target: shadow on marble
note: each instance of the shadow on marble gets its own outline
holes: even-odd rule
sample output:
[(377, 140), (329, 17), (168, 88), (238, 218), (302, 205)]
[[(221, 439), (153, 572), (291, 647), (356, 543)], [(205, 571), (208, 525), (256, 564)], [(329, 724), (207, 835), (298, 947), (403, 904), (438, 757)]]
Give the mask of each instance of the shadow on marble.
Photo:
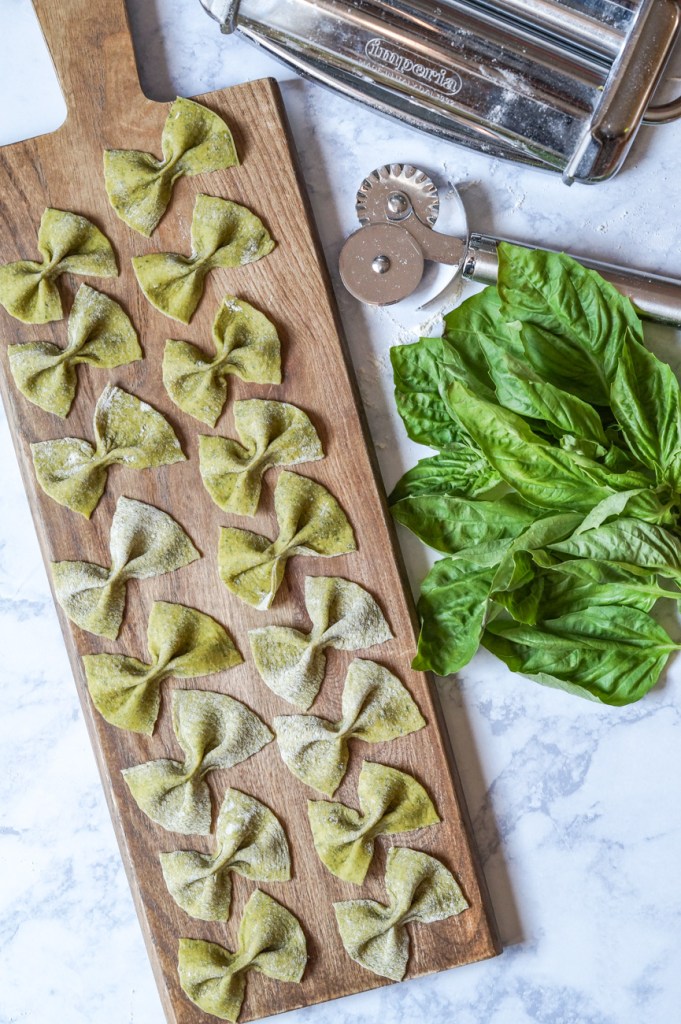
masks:
[[(160, 102), (166, 102), (175, 98), (176, 93), (170, 72), (170, 64), (161, 29), (161, 13), (159, 0), (147, 0), (146, 4), (133, 3), (126, 3), (141, 89), (148, 98)], [(144, 44), (144, 59), (142, 60), (141, 40)]]
[(502, 949), (523, 944), (526, 938), (504, 856), (504, 845), (493, 807), (488, 783), (485, 778), (463, 693), (455, 677), (437, 679), (437, 687), (470, 822), (471, 837), (475, 845), (485, 877)]

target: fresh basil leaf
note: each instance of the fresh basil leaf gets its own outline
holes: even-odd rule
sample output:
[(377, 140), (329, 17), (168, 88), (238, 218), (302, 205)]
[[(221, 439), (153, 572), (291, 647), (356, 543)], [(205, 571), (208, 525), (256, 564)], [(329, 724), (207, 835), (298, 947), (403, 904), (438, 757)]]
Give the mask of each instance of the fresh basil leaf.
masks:
[(575, 535), (597, 528), (603, 524), (607, 519), (621, 516), (634, 496), (638, 496), (643, 493), (641, 488), (612, 494), (602, 500), (586, 515), (575, 531)]
[(675, 534), (681, 511), (681, 391), (670, 369), (645, 350), (640, 322), (632, 304), (605, 281), (566, 256), (500, 244), (499, 289), (488, 288), (445, 317), (444, 337), (393, 350), (397, 403), (411, 437), (442, 451), (405, 474), (391, 497), (395, 517), (432, 546), (452, 555), (438, 562), (424, 582), (419, 608), (423, 624), (415, 666), (449, 674), (467, 663), (481, 639), (513, 668), (547, 684), (618, 706), (639, 698), (655, 683), (670, 653), (678, 648), (648, 613), (660, 598), (681, 596), (681, 590), (659, 586), (657, 576), (671, 577), (681, 585), (681, 539)]
[(548, 544), (549, 550), (571, 558), (596, 560), (620, 565), (630, 569), (638, 568), (674, 579), (681, 579), (681, 541), (664, 527), (630, 518), (621, 518), (584, 533), (576, 533), (567, 539)]
[(511, 412), (478, 398), (460, 382), (454, 381), (448, 387), (448, 402), (452, 410), (491, 464), (506, 482), (515, 488), (522, 497), (539, 507), (565, 509), (587, 513), (596, 505), (616, 492), (647, 488), (650, 480), (638, 472), (615, 473), (592, 460), (550, 445), (533, 432), (522, 418)]
[(610, 566), (611, 582), (597, 582), (578, 578), (571, 574), (562, 572), (560, 566), (554, 570), (550, 570), (542, 577), (544, 584), (540, 608), (540, 618), (551, 619), (574, 612), (583, 611), (592, 607), (609, 605), (633, 607), (648, 613), (660, 598), (678, 599), (679, 594), (658, 586), (651, 575), (640, 580), (616, 566)]
[(612, 443), (608, 436), (611, 431), (605, 431), (608, 442), (607, 448), (595, 442), (568, 434), (563, 434), (559, 439), (559, 446), (566, 450), (602, 463), (605, 467), (616, 472), (626, 472), (632, 469), (646, 473), (646, 468), (629, 450), (625, 451), (616, 444)]
[(567, 434), (601, 447), (603, 455), (609, 446), (599, 414), (592, 406), (566, 391), (542, 380), (539, 375), (528, 366), (525, 356), (520, 359), (506, 351), (489, 338), (482, 337), (479, 342), (487, 360), (499, 404), (521, 416), (544, 422), (550, 426), (558, 437)]
[(394, 503), (391, 510), (394, 518), (431, 547), (439, 551), (450, 554), (462, 551), (472, 546), (494, 544), (501, 541), (510, 541), (524, 530), (541, 513), (527, 504), (517, 495), (507, 495), (493, 501), (467, 499), (441, 494), (427, 494), (402, 499)]
[[(634, 568), (588, 558), (579, 558), (550, 563), (549, 568), (556, 568), (556, 571), (577, 581), (610, 586), (613, 585), (651, 587), (655, 586), (656, 574), (637, 567)], [(658, 595), (675, 598), (675, 592), (665, 592)]]
[(489, 623), (482, 637), (483, 645), (503, 660), (510, 668), (546, 685), (557, 687), (610, 705), (621, 706), (640, 699), (657, 681), (671, 653), (679, 648), (651, 616), (633, 607), (604, 606), (591, 608), (546, 621), (539, 626), (530, 626), (508, 620), (497, 619)]
[(455, 672), (468, 663), (477, 650), (483, 629), (494, 566), (479, 566), (475, 559), (457, 557), (443, 559), (435, 563), (422, 585), (418, 608), (422, 624), (418, 644), (417, 654), (412, 664), (417, 670), (431, 670), (442, 676)]
[(636, 457), (655, 471), (657, 479), (671, 484), (677, 492), (681, 489), (681, 390), (673, 370), (636, 341), (628, 337), (624, 344), (610, 394), (612, 408), (628, 445)]
[(401, 478), (388, 499), (391, 504), (408, 497), (442, 494), (446, 495), (475, 497), (488, 491), (500, 482), (500, 478), (480, 452), (470, 446), (461, 444), (435, 456), (421, 460)]
[(552, 619), (570, 613), (601, 605), (631, 606), (647, 612), (651, 610), (660, 598), (680, 599), (680, 592), (668, 590), (657, 585), (654, 574), (637, 575), (619, 566), (585, 559), (562, 563), (543, 570), (534, 560), (534, 569), (526, 572), (526, 579), (516, 589), (499, 592), (492, 590), (491, 599), (505, 608), (516, 621), (532, 625), (543, 619)]
[(443, 359), (443, 339), (422, 339), (414, 344), (391, 347), (390, 354), (394, 376), (396, 406), (409, 436), (414, 441), (438, 449), (446, 449), (460, 441), (462, 433), (461, 427), (452, 417), (440, 394), (440, 369)]
[(456, 417), (452, 413), (448, 403), (447, 388), (448, 384), (453, 381), (460, 381), (479, 397), (491, 401), (495, 401), (495, 393), (490, 381), (481, 377), (478, 373), (477, 359), (473, 355), (480, 346), (476, 340), (466, 349), (447, 348), (446, 357), (440, 365), (440, 395), (453, 421), (456, 422)]
[(676, 520), (669, 494), (659, 493), (648, 488), (620, 492), (607, 497), (592, 509), (575, 532), (580, 533), (599, 527), (609, 519), (625, 515), (630, 518), (636, 517), (646, 521), (661, 524), (673, 524)]
[(575, 513), (561, 513), (538, 519), (519, 535), (508, 547), (500, 561), (493, 583), (493, 591), (498, 592), (515, 589), (526, 584), (535, 574), (536, 553), (552, 543), (570, 537), (581, 522), (581, 517)]
[(533, 324), (524, 324), (521, 331), (526, 357), (535, 370), (542, 378), (567, 391), (586, 402), (598, 407), (607, 407), (609, 400), (609, 389), (603, 376), (595, 369), (589, 356), (574, 345), (572, 341), (553, 334)]
[[(471, 340), (482, 336), (493, 340), (505, 350), (519, 357), (523, 356), (523, 347), (519, 333), (519, 326), (515, 318), (509, 319), (504, 316), (501, 299), (498, 290), (495, 286), (489, 286), (467, 299), (444, 317), (444, 336), (456, 347), (466, 348), (471, 344)], [(486, 374), (486, 362), (483, 352), (478, 352), (480, 375)]]
[(603, 459), (603, 464), (608, 468), (616, 472), (625, 472), (632, 468), (642, 471), (646, 468), (639, 460), (635, 459), (633, 455), (629, 449), (624, 450), (622, 438), (618, 437), (614, 440), (615, 431), (607, 428), (606, 433), (610, 437), (611, 443), (609, 448)]
[(545, 582), (545, 576), (540, 574), (536, 571), (521, 584), (512, 589), (497, 591), (493, 589), (490, 594), (491, 600), (506, 610), (515, 621), (534, 626), (541, 617), (541, 609), (543, 602)]
[(585, 456), (596, 461), (600, 460), (604, 460), (607, 450), (599, 443), (569, 434), (563, 434), (558, 438), (560, 447), (567, 451)]
[(534, 624), (541, 619), (551, 619), (573, 612), (601, 605), (631, 606), (649, 612), (660, 598), (679, 599), (680, 593), (660, 587), (656, 582), (655, 575), (641, 571), (638, 575), (621, 566), (585, 559), (567, 561), (542, 569), (535, 558), (535, 569), (524, 584), (515, 590), (491, 594), (491, 599), (502, 605), (517, 621)]
[(498, 289), (502, 302), (502, 311), (507, 319), (516, 318), (523, 323), (522, 335), (528, 357), (543, 378), (595, 404), (608, 405), (610, 385), (614, 379), (624, 338), (628, 330), (636, 340), (643, 341), (641, 323), (630, 300), (597, 273), (584, 267), (566, 254), (527, 249), (507, 243), (499, 243)]
[(501, 313), (501, 303), (496, 287), (489, 287), (466, 300), (444, 318), (444, 335), (447, 345), (440, 381), (444, 385), (451, 379), (459, 379), (480, 397), (494, 400), (494, 384), (490, 374), (486, 357), (482, 347), (482, 339), (491, 339), (503, 350), (522, 358), (524, 353), (518, 324), (507, 324)]

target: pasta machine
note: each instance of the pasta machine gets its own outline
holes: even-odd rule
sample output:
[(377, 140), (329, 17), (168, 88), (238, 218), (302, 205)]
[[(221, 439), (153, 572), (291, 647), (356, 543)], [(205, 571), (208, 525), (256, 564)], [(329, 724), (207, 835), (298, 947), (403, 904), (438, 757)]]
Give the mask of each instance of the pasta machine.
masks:
[(559, 172), (566, 183), (602, 181), (617, 172), (642, 124), (663, 124), (681, 116), (681, 99), (658, 105), (653, 99), (681, 28), (681, 8), (676, 0), (404, 0), (200, 0), (226, 33), (236, 30), (302, 74), (415, 127), (488, 154)]

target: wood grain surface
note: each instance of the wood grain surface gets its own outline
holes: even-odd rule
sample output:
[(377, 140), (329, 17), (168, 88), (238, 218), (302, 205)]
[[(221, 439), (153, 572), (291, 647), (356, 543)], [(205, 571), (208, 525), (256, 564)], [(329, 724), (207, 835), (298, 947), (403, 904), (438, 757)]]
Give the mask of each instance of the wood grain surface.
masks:
[[(83, 653), (124, 652), (146, 660), (146, 622), (154, 600), (180, 601), (210, 614), (228, 628), (246, 661), (236, 669), (196, 682), (197, 688), (216, 689), (241, 699), (267, 722), (293, 709), (263, 685), (250, 658), (248, 628), (274, 623), (310, 629), (302, 600), (304, 575), (339, 575), (361, 583), (380, 600), (396, 639), (365, 653), (401, 676), (429, 723), (421, 732), (381, 745), (352, 744), (351, 767), (335, 798), (356, 806), (356, 778), (364, 756), (412, 773), (428, 787), (443, 823), (389, 840), (434, 854), (455, 872), (471, 907), (459, 916), (433, 925), (410, 926), (412, 939), (408, 978), (493, 956), (499, 949), (482, 877), (467, 830), (467, 819), (431, 679), (409, 668), (415, 647), (414, 616), (321, 254), (303, 192), (276, 83), (265, 79), (198, 98), (232, 126), (242, 166), (177, 183), (168, 212), (150, 241), (128, 229), (111, 210), (103, 187), (102, 150), (121, 147), (160, 152), (160, 137), (168, 106), (146, 100), (139, 87), (123, 0), (35, 0), (65, 95), (69, 117), (58, 132), (0, 150), (0, 262), (37, 257), (37, 225), (47, 205), (90, 217), (112, 241), (122, 271), (117, 279), (86, 281), (121, 303), (138, 329), (146, 359), (110, 372), (80, 366), (78, 396), (66, 422), (40, 410), (18, 394), (8, 369), (7, 343), (37, 340), (66, 341), (66, 320), (43, 326), (21, 325), (0, 309), (0, 385), (44, 560), (83, 559), (108, 565), (108, 535), (118, 496), (139, 498), (171, 513), (203, 553), (203, 559), (170, 575), (128, 584), (125, 624), (115, 644), (79, 630), (58, 610), (82, 705), (164, 1009), (171, 1024), (196, 1024), (206, 1018), (180, 990), (176, 968), (178, 937), (204, 938), (234, 949), (238, 920), (255, 884), (235, 875), (231, 920), (221, 925), (194, 921), (175, 905), (164, 885), (157, 853), (180, 848), (212, 849), (212, 838), (174, 836), (153, 824), (134, 804), (120, 773), (123, 767), (160, 757), (180, 755), (170, 724), (170, 693), (176, 681), (165, 682), (161, 716), (151, 739), (125, 732), (105, 724), (90, 702), (81, 661)], [(218, 577), (216, 557), (219, 526), (233, 524), (276, 535), (272, 503), (276, 472), (266, 475), (262, 506), (255, 521), (227, 517), (212, 502), (198, 476), (197, 436), (211, 431), (175, 408), (161, 384), (161, 359), (166, 338), (183, 338), (211, 350), (210, 327), (224, 293), (233, 292), (267, 313), (278, 327), (283, 345), (284, 382), (280, 387), (247, 385), (232, 377), (230, 398), (215, 432), (234, 437), (231, 401), (249, 396), (287, 400), (305, 409), (320, 432), (327, 458), (295, 469), (326, 485), (348, 512), (358, 539), (358, 552), (334, 559), (294, 558), (271, 612), (256, 611), (229, 593)], [(301, 985), (279, 983), (252, 972), (240, 1019), (249, 1020), (388, 983), (349, 960), (336, 931), (332, 901), (365, 896), (383, 900), (386, 839), (381, 839), (364, 887), (342, 882), (324, 868), (313, 848), (306, 812), (306, 798), (318, 796), (288, 773), (273, 742), (243, 765), (209, 776), (215, 808), (227, 784), (263, 799), (283, 822), (292, 847), (293, 880), (261, 886), (300, 918), (308, 940), (310, 960)], [(160, 408), (177, 431), (189, 462), (138, 473), (119, 466), (110, 471), (107, 489), (90, 522), (50, 500), (36, 485), (28, 444), (58, 436), (92, 437), (92, 407), (109, 380)], [(193, 198), (201, 191), (247, 204), (261, 217), (278, 245), (272, 254), (254, 265), (212, 273), (192, 324), (185, 328), (156, 311), (139, 291), (130, 262), (132, 255), (165, 250), (188, 252)], [(340, 691), (351, 653), (329, 651), (326, 679), (313, 711), (334, 721), (340, 717)], [(67, 310), (82, 279), (62, 277), (58, 284)]]

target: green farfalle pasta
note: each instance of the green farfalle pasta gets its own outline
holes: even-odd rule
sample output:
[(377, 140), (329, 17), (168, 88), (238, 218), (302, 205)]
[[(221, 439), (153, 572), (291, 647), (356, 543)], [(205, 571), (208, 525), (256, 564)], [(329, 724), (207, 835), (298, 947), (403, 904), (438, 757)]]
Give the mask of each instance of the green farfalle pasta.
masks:
[(208, 835), (211, 830), (212, 811), (210, 791), (205, 778), (211, 771), (230, 768), (252, 756), (273, 739), (272, 733), (257, 716), (239, 701), (223, 693), (197, 690), (174, 690), (172, 700), (173, 730), (185, 757), (182, 762), (164, 758), (124, 769), (122, 773), (136, 803), (147, 816), (167, 830), (184, 834)]
[(388, 899), (387, 905), (368, 899), (351, 900), (333, 903), (338, 927), (344, 947), (351, 958), (373, 973), (397, 981), (403, 980), (409, 957), (410, 941), (406, 926), (413, 923), (428, 924), (457, 915), (468, 908), (468, 904), (451, 872), (437, 858), (409, 848), (393, 847), (388, 851), (385, 876), (385, 886)]
[(358, 584), (338, 577), (309, 577), (305, 578), (305, 606), (314, 626), (308, 635), (289, 627), (273, 626), (263, 627), (249, 631), (249, 639), (256, 667), (265, 684), (278, 695), (303, 710), (308, 710), (318, 694), (326, 669), (326, 648), (355, 651), (384, 643), (392, 638), (392, 634), (379, 606), (373, 597)]
[(322, 801), (308, 801), (308, 812), (314, 844), (320, 858), (331, 873), (346, 881), (362, 884), (372, 860), (374, 849), (374, 841), (377, 836), (408, 832), (438, 823), (440, 819), (428, 794), (421, 784), (410, 775), (380, 763), (364, 761), (359, 775), (358, 790), (359, 811), (338, 802)]
[(280, 341), (275, 327), (265, 315), (241, 299), (227, 295), (223, 301), (214, 320), (212, 332), (216, 355), (210, 357), (201, 349), (191, 343), (172, 339), (167, 341), (163, 361), (163, 383), (170, 397), (185, 412), (210, 426), (215, 426), (227, 400), (230, 374), (250, 383), (279, 384), (282, 378), (281, 371)]
[(136, 332), (129, 318), (117, 302), (83, 283), (76, 294), (68, 320), (67, 345), (63, 348), (46, 341), (14, 344), (8, 347), (9, 365), (16, 385), (27, 399), (44, 410), (64, 418), (68, 415), (76, 394), (78, 364), (85, 363), (97, 368), (112, 368), (142, 359), (143, 355)]
[(230, 591), (247, 603), (261, 610), (269, 608), (283, 579), (287, 560), (296, 555), (334, 556), (356, 550), (354, 534), (345, 514), (335, 498), (322, 486), (307, 478), (282, 470), (275, 489), (274, 502), (279, 532), (275, 541), (254, 532), (235, 528), (221, 528), (218, 552), (218, 565), (221, 578)]
[(120, 728), (152, 735), (159, 712), (161, 683), (171, 677), (182, 679), (197, 678), (228, 670), (244, 661), (225, 629), (211, 617), (195, 609), (179, 604), (159, 601), (153, 604), (147, 625), (147, 638), (151, 662), (147, 664), (135, 658), (117, 654), (103, 654), (84, 655), (83, 660), (89, 691), (94, 705), (107, 722)]
[(158, 467), (186, 460), (173, 429), (162, 414), (135, 396), (115, 386), (107, 386), (96, 403), (93, 420), (95, 444), (80, 438), (61, 438), (30, 444), (37, 481), (44, 491), (57, 502), (89, 518), (105, 490), (110, 466), (118, 464), (134, 469)]
[(175, 902), (190, 916), (205, 921), (225, 921), (229, 918), (232, 892), (231, 873), (234, 872), (253, 881), (285, 881), (291, 878), (291, 865), (289, 847), (283, 828), (271, 810), (253, 797), (236, 789), (227, 789), (218, 817), (215, 834), (216, 849), (213, 855), (189, 851), (176, 851), (160, 854), (161, 866), (166, 884)]
[(168, 573), (186, 565), (201, 557), (185, 532), (170, 515), (151, 505), (120, 496), (112, 519), (109, 544), (111, 559), (110, 567), (82, 561), (61, 561), (50, 564), (56, 598), (70, 619), (83, 629), (112, 640), (118, 636), (124, 613), (127, 581), (131, 579), (143, 579)]
[(191, 255), (187, 257), (176, 253), (153, 253), (133, 258), (132, 263), (140, 287), (150, 303), (166, 315), (185, 324), (189, 323), (202, 295), (206, 276), (212, 269), (237, 267), (257, 261), (271, 252), (275, 244), (259, 218), (245, 207), (231, 201), (201, 194), (196, 197), (191, 228)]
[(246, 975), (253, 970), (277, 981), (298, 983), (302, 979), (307, 963), (307, 944), (302, 928), (294, 915), (275, 900), (260, 890), (256, 890), (246, 903), (240, 923), (236, 950), (231, 952), (219, 945), (201, 940), (180, 938), (178, 966), (181, 987), (191, 1001), (203, 1011), (224, 1020), (236, 1022), (243, 1002), (246, 985)]
[(56, 278), (65, 273), (82, 276), (117, 277), (118, 269), (113, 249), (105, 235), (88, 218), (66, 211), (47, 208), (40, 220), (37, 243), (43, 261), (21, 260), (0, 266), (0, 303), (12, 317), (26, 323), (40, 324), (62, 319), (63, 313), (61, 297), (55, 282)]
[(119, 217), (132, 228), (147, 237), (152, 234), (166, 210), (171, 198), (174, 185), (178, 178), (221, 170), (239, 164), (231, 131), (221, 117), (204, 106), (185, 98), (178, 97), (171, 105), (161, 136), (162, 160), (147, 152), (132, 150), (105, 150), (104, 155), (105, 187), (112, 206)]
[(342, 781), (349, 761), (349, 741), (353, 738), (369, 743), (386, 742), (422, 729), (426, 723), (414, 701), (399, 679), (384, 667), (368, 660), (356, 659), (349, 665), (342, 696), (342, 718), (337, 723), (311, 715), (279, 716), (274, 718), (273, 724), (281, 756), (290, 770), (303, 782), (328, 796), (332, 796)]
[(204, 435), (199, 437), (200, 472), (204, 485), (214, 502), (225, 512), (245, 516), (255, 516), (260, 500), (263, 474), (270, 468), (285, 465), (293, 465), (322, 459), (324, 455), (317, 432), (306, 414), (295, 406), (283, 402), (253, 399), (235, 402), (234, 407), (234, 419), (237, 432), (243, 443), (224, 437)]

